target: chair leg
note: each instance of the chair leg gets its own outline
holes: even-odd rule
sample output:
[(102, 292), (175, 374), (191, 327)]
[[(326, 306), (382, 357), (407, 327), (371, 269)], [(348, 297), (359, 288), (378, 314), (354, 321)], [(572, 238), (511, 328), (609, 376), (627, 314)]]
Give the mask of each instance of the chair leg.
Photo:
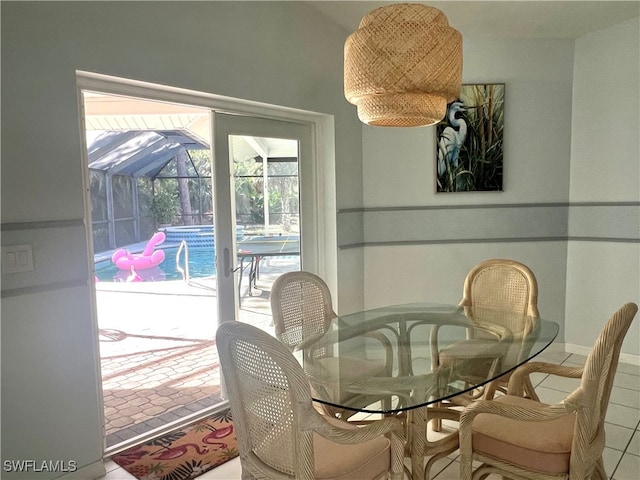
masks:
[(404, 476), (404, 447), (402, 439), (397, 435), (391, 432), (390, 436), (391, 446), (391, 465), (390, 480), (402, 480)]

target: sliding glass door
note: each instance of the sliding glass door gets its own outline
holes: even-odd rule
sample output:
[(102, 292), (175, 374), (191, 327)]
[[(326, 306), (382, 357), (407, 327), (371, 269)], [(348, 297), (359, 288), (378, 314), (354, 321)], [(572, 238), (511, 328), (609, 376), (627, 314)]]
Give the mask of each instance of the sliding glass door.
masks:
[(314, 228), (312, 221), (307, 221), (305, 209), (307, 200), (311, 206), (311, 198), (307, 194), (313, 187), (306, 182), (306, 169), (310, 168), (311, 150), (311, 129), (308, 125), (246, 116), (215, 113), (213, 122), (214, 134), (214, 183), (217, 192), (214, 217), (216, 232), (236, 232), (236, 234), (216, 237), (219, 255), (217, 260), (219, 299), (219, 321), (238, 320), (254, 324), (268, 331), (272, 331), (268, 296), (271, 284), (278, 275), (290, 270), (298, 270), (304, 265), (310, 233)]
[(317, 267), (317, 215), (311, 123), (300, 123), (221, 113), (190, 98), (183, 102), (160, 90), (133, 90), (104, 82), (105, 89), (84, 86), (78, 95), (83, 106), (83, 132), (86, 142), (84, 174), (87, 188), (87, 216), (92, 226), (91, 244), (94, 261), (96, 315), (99, 331), (106, 452), (111, 453), (151, 438), (221, 407), (224, 403), (215, 339), (216, 326), (223, 321), (243, 321), (272, 332), (269, 292), (273, 280), (285, 271)]

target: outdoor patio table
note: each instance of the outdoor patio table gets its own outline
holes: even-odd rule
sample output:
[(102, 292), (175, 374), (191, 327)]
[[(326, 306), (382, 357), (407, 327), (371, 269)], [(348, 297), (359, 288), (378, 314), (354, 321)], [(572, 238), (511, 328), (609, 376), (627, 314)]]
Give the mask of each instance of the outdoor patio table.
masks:
[[(458, 449), (457, 431), (435, 441), (427, 441), (427, 421), (437, 418), (458, 420), (458, 410), (437, 406), (442, 402), (474, 389), (499, 377), (539, 354), (552, 343), (558, 332), (558, 324), (553, 321), (494, 310), (430, 304), (407, 304), (374, 309), (336, 317), (326, 333), (309, 339), (302, 343), (295, 352), (310, 379), (314, 401), (342, 409), (388, 415), (399, 414), (404, 418), (407, 437), (406, 455), (411, 459), (410, 477), (416, 480), (428, 477), (429, 470), (434, 461)], [(384, 359), (384, 352), (379, 342), (368, 340), (365, 335), (371, 332), (385, 333), (394, 348), (394, 368), (391, 376), (366, 377), (357, 372), (340, 369), (340, 358)], [(437, 366), (437, 350), (469, 337), (479, 338), (480, 347), (474, 348), (474, 355), (459, 359), (442, 367)], [(491, 363), (485, 378), (477, 378), (477, 362)], [(364, 406), (360, 401), (363, 397), (373, 399), (387, 399)], [(328, 357), (336, 357), (330, 362), (320, 361)], [(430, 456), (429, 462), (424, 466), (424, 456)]]
[[(259, 269), (260, 261), (265, 257), (290, 256), (300, 256), (300, 241), (298, 235), (275, 235), (270, 237), (256, 236), (247, 236), (237, 243), (238, 249), (237, 256), (240, 262), (238, 269), (240, 273), (238, 280), (238, 286), (239, 298), (242, 299), (241, 290), (243, 274), (246, 267), (249, 266), (249, 287), (248, 294), (252, 297), (252, 288), (256, 288), (256, 282), (259, 276)], [(243, 262), (248, 259), (247, 265)]]

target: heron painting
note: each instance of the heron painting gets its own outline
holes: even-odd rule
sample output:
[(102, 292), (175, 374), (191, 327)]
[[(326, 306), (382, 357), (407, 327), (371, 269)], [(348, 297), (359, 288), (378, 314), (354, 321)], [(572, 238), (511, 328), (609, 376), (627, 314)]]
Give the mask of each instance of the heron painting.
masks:
[(445, 117), (436, 127), (437, 140), (436, 165), (437, 181), (437, 192), (488, 191), (502, 191), (503, 163), (504, 91), (505, 84), (465, 84), (458, 99), (448, 105)]

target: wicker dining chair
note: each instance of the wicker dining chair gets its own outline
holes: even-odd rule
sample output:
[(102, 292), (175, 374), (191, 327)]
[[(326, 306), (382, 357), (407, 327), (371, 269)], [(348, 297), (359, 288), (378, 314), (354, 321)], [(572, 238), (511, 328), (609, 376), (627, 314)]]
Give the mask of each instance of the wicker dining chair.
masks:
[[(479, 400), (467, 406), (461, 414), (460, 424), (461, 480), (479, 480), (492, 473), (500, 474), (507, 478), (537, 480), (567, 480), (606, 479), (602, 455), (605, 443), (605, 430), (604, 423), (613, 382), (624, 337), (638, 309), (635, 303), (626, 303), (608, 320), (582, 368), (577, 368), (540, 362), (532, 362), (519, 367), (511, 377), (507, 394), (492, 400)], [(525, 378), (536, 372), (581, 379), (580, 386), (559, 403), (550, 405), (523, 397)], [(472, 461), (482, 462), (481, 466), (472, 472)]]
[[(527, 266), (517, 261), (506, 259), (492, 259), (481, 262), (468, 272), (464, 283), (463, 297), (459, 305), (470, 312), (481, 311), (511, 312), (522, 315), (518, 320), (519, 324), (515, 325), (508, 324), (508, 315), (501, 319), (500, 315), (493, 316), (494, 321), (513, 331), (515, 335), (522, 337), (521, 343), (513, 345), (521, 350), (515, 353), (520, 357), (527, 355), (526, 347), (531, 345), (531, 336), (536, 333), (526, 324), (526, 320), (540, 317), (537, 306), (538, 288), (536, 277)], [(486, 348), (486, 337), (480, 340), (469, 338), (438, 350), (436, 338), (432, 338), (432, 360), (435, 368), (455, 362), (464, 357), (478, 358), (477, 350)], [(486, 399), (494, 398), (496, 390), (506, 391), (510, 374), (506, 374), (476, 392), (476, 397), (481, 396)], [(486, 378), (495, 359), (488, 358), (483, 361), (477, 360), (472, 375)], [(531, 383), (527, 380), (526, 395), (537, 400), (538, 398)], [(486, 317), (472, 319), (484, 322), (490, 321)], [(437, 336), (437, 331), (433, 331), (432, 336)]]
[[(270, 296), (271, 307), (276, 337), (292, 350), (305, 340), (324, 334), (332, 321), (338, 316), (333, 309), (331, 293), (323, 279), (316, 275), (305, 271), (292, 271), (280, 275), (273, 283)], [(373, 332), (365, 336), (374, 340), (383, 353), (385, 359), (366, 359), (341, 356), (338, 367), (344, 371), (354, 372), (354, 376), (391, 376), (393, 365), (393, 351), (390, 340), (381, 333)], [(332, 396), (339, 395), (339, 403), (344, 403), (348, 399), (350, 404), (364, 406), (378, 400), (389, 403), (390, 399), (341, 392), (328, 395)], [(322, 366), (331, 370), (338, 368), (333, 364), (339, 361), (337, 357), (333, 357), (330, 351), (318, 349), (316, 359)], [(320, 408), (327, 414), (345, 419), (355, 414), (357, 410), (342, 410), (322, 404)]]
[(322, 415), (314, 409), (308, 379), (295, 357), (280, 341), (254, 326), (238, 322), (225, 322), (218, 327), (216, 338), (221, 366), (237, 437), (243, 480), (266, 479), (376, 479), (388, 478), (400, 480), (403, 476), (403, 459), (404, 445), (401, 421), (393, 418), (379, 420), (362, 427), (334, 418)]

